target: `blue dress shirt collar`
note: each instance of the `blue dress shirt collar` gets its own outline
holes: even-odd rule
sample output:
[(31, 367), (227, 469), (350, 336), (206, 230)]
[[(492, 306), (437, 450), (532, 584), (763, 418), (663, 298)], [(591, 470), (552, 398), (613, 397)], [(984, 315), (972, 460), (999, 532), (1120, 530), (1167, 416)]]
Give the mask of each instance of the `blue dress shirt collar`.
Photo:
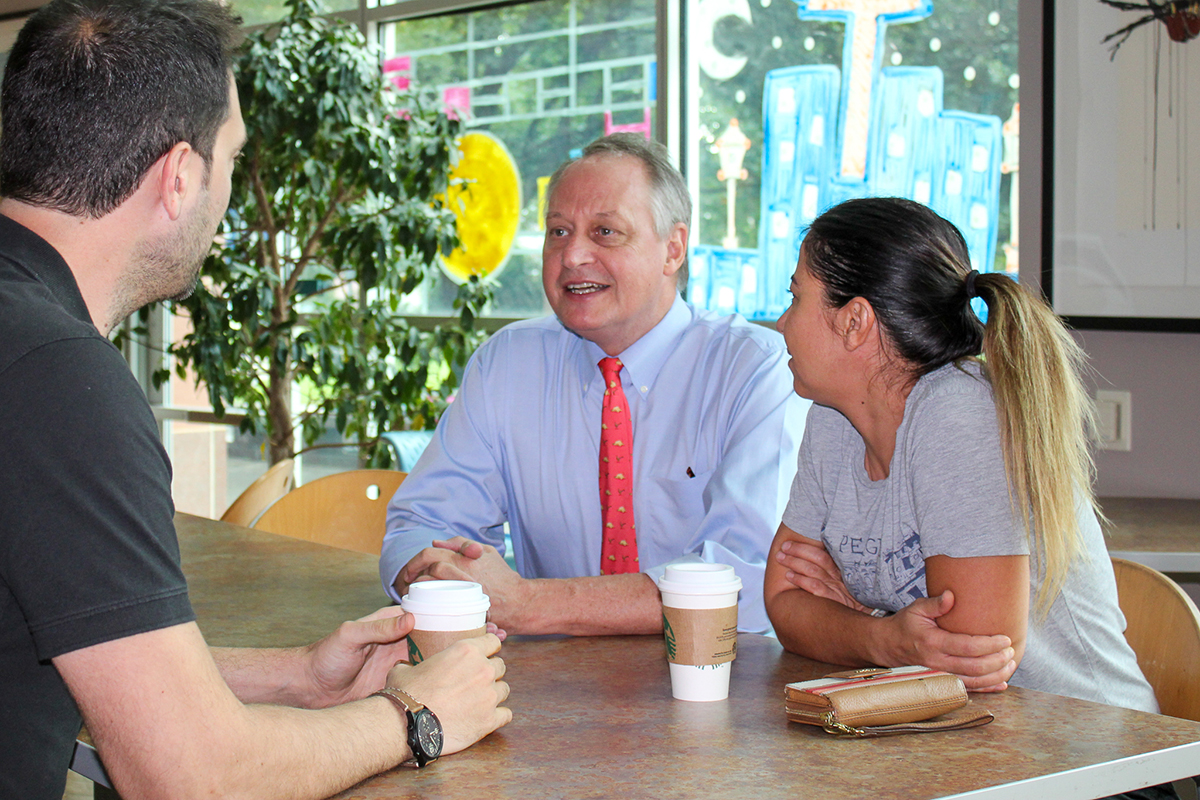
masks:
[[(619, 355), (629, 381), (642, 395), (650, 388), (692, 319), (692, 311), (677, 293), (670, 308), (659, 323)], [(577, 363), (580, 376), (580, 384), (585, 395), (599, 375), (598, 362), (608, 355), (595, 343), (581, 337), (581, 346)]]

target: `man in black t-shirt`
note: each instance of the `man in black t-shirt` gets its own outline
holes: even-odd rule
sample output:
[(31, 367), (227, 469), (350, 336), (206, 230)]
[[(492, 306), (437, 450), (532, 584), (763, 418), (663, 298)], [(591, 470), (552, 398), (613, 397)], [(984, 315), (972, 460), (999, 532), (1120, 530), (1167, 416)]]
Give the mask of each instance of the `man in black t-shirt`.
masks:
[[(246, 135), (229, 67), (239, 20), (210, 0), (55, 0), (28, 20), (7, 62), (0, 108), (0, 444), (0, 798), (60, 798), (73, 742), (83, 716), (116, 789), (127, 796), (231, 795), (324, 797), (402, 761), (426, 755), (407, 729), (414, 712), (397, 713), (402, 692), (417, 696), (441, 719), (447, 753), (464, 748), (509, 720), (495, 635), (471, 639), (415, 668), (400, 664), (412, 618), (393, 608), (347, 624), (309, 648), (290, 650), (209, 650), (193, 618), (173, 527), (169, 463), (144, 396), (106, 334), (127, 315), (149, 302), (188, 294), (228, 203), (233, 165)], [(401, 693), (371, 697), (386, 684)]]

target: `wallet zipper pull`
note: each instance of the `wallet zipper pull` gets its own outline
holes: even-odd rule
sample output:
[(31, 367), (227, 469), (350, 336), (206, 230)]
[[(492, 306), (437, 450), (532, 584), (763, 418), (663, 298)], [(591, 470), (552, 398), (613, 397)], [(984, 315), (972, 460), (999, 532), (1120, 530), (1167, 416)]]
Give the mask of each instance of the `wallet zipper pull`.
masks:
[(862, 737), (866, 732), (862, 729), (847, 725), (835, 719), (833, 711), (827, 711), (822, 716), (822, 723), (824, 730), (828, 733), (841, 736), (847, 736)]

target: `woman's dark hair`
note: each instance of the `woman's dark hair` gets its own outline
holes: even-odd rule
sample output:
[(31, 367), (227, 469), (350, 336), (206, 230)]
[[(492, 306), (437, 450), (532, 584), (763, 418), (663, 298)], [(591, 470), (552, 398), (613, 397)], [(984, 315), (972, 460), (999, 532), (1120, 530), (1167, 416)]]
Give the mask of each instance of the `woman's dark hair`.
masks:
[(824, 286), (827, 304), (838, 309), (857, 296), (868, 300), (897, 354), (909, 365), (917, 377), (963, 357), (981, 353), (984, 327), (969, 305), (964, 278), (971, 269), (967, 244), (956, 227), (924, 205), (900, 198), (869, 198), (847, 201), (827, 211), (813, 222), (803, 241), (806, 264), (812, 275)]
[(213, 0), (54, 0), (34, 14), (22, 28), (6, 66), (0, 98), (0, 193), (7, 197), (73, 215), (98, 218), (112, 211), (135, 191), (146, 171), (178, 142), (188, 141), (210, 166), (215, 138), (229, 111), (230, 68), (233, 49), (240, 43), (239, 18)]
[[(1078, 502), (1095, 503), (1092, 487), (1094, 468), (1090, 446), (1095, 410), (1081, 378), (1087, 357), (1061, 321), (1043, 300), (1003, 273), (980, 273), (972, 271), (967, 246), (958, 229), (924, 205), (900, 198), (868, 198), (848, 201), (830, 209), (813, 222), (803, 242), (801, 262), (823, 286), (826, 304), (837, 309), (859, 296), (870, 303), (888, 341), (913, 379), (954, 361), (981, 353), (995, 401), (1009, 490), (1015, 516), (1025, 525), (1035, 559), (1044, 576), (1037, 598), (1038, 611), (1044, 615), (1059, 592), (1071, 564), (1084, 550), (1077, 514)], [(983, 299), (989, 311), (986, 328), (969, 305), (974, 295)]]

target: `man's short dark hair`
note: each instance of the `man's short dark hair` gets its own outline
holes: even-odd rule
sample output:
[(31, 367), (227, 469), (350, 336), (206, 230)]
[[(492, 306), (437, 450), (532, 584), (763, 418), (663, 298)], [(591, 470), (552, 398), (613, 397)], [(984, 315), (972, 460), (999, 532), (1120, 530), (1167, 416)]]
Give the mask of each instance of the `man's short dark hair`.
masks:
[(229, 77), (233, 51), (240, 43), (240, 18), (212, 0), (55, 0), (35, 13), (23, 27), (10, 54), (0, 92), (0, 193), (7, 197), (76, 216), (98, 218), (113, 210), (133, 194), (148, 169), (180, 141), (188, 141), (210, 167), (215, 138), (229, 111)]

